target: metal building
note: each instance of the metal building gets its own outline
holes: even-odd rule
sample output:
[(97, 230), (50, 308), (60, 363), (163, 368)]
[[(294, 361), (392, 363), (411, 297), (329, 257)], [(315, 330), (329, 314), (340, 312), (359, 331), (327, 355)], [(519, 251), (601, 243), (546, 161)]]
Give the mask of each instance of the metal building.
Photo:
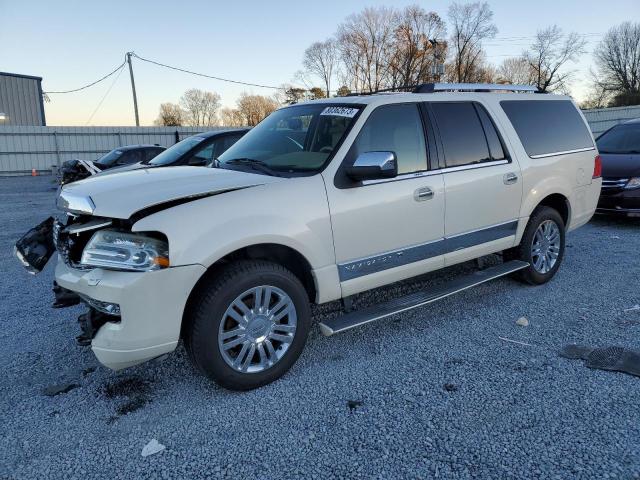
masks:
[(4, 125), (17, 126), (46, 126), (41, 83), (42, 77), (0, 72), (0, 126)]

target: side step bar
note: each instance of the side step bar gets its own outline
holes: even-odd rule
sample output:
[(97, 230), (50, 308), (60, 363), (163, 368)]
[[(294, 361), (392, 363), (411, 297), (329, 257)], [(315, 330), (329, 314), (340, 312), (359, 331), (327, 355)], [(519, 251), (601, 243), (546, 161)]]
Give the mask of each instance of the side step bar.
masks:
[(428, 291), (418, 292), (383, 303), (337, 317), (320, 323), (321, 332), (327, 337), (365, 324), (420, 307), (484, 283), (510, 274), (528, 267), (529, 263), (517, 260), (512, 260), (471, 274), (463, 277), (453, 279)]

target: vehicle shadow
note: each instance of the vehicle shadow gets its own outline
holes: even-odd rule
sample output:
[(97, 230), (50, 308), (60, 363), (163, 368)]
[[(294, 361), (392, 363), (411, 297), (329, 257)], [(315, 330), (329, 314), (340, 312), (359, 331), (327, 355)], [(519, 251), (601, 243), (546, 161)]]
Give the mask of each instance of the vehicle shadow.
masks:
[(611, 215), (599, 214), (593, 215), (593, 217), (589, 223), (590, 223), (596, 226), (605, 227), (614, 227), (626, 229), (637, 229), (640, 225), (640, 218)]

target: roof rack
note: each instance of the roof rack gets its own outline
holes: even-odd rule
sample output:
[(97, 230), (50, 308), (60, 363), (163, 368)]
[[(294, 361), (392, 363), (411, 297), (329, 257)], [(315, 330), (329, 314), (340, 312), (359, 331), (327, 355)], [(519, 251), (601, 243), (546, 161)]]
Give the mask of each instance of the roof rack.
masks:
[(429, 93), (447, 91), (485, 92), (498, 91), (538, 92), (537, 86), (525, 85), (497, 84), (469, 83), (426, 83), (415, 87), (412, 93)]

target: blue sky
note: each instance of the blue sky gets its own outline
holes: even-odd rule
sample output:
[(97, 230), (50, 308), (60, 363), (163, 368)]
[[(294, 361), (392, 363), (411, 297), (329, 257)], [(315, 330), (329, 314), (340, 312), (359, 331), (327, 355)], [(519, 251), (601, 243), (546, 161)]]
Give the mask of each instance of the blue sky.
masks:
[[(259, 83), (276, 85), (293, 81), (295, 72), (300, 69), (303, 52), (310, 43), (331, 36), (345, 17), (367, 6), (386, 5), (402, 6), (416, 3), (445, 17), (450, 1), (385, 1), (325, 0), (321, 2), (296, 2), (287, 0), (218, 2), (214, 1), (68, 1), (64, 2), (0, 0), (0, 71), (43, 76), (43, 90), (66, 90), (81, 86), (106, 74), (123, 61), (125, 52), (131, 50), (144, 57), (212, 75)], [(573, 85), (573, 93), (580, 100), (584, 96), (593, 47), (610, 26), (628, 20), (640, 20), (640, 0), (585, 1), (567, 0), (525, 2), (489, 0), (499, 32), (496, 39), (487, 42), (488, 59), (497, 64), (507, 56), (519, 54), (528, 44), (527, 40), (509, 41), (509, 37), (531, 37), (538, 29), (555, 23), (565, 30), (588, 34), (587, 53), (577, 66), (579, 72)], [(254, 93), (271, 94), (269, 90), (242, 87), (174, 72), (134, 60), (141, 124), (149, 126), (157, 115), (159, 104), (167, 101), (176, 102), (186, 89), (194, 87), (218, 92), (226, 106), (233, 106), (238, 95), (244, 90)], [(47, 124), (52, 125), (85, 125), (112, 83), (112, 78), (80, 93), (50, 96), (52, 101), (46, 104)], [(132, 125), (134, 121), (128, 72), (124, 70), (89, 124), (95, 125)]]

